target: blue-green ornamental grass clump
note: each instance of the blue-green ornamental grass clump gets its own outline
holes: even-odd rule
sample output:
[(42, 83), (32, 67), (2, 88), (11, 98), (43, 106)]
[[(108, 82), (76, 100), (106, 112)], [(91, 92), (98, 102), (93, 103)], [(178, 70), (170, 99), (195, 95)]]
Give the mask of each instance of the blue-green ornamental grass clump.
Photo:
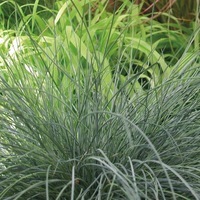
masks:
[[(116, 200), (120, 199), (139, 200), (200, 199), (200, 91), (199, 28), (196, 20), (184, 35), (177, 24), (162, 24), (146, 17), (138, 15), (140, 8), (129, 1), (125, 1), (116, 13), (110, 13), (106, 11), (106, 2), (102, 1), (94, 11), (92, 5), (93, 1), (56, 1), (53, 10), (43, 7), (38, 10), (39, 1), (32, 5), (32, 14), (24, 15), (23, 6), (19, 6), (15, 3), (16, 21), (8, 30), (3, 23), (0, 32), (0, 199), (5, 200), (37, 199), (58, 200), (78, 199), (83, 200)], [(48, 13), (44, 19), (40, 12)]]

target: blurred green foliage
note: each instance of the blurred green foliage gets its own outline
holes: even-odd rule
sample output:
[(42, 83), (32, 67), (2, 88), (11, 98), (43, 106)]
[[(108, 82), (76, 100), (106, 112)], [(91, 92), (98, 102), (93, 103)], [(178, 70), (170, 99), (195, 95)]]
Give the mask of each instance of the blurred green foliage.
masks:
[[(36, 0), (38, 1), (32, 0), (7, 0), (9, 1), (4, 0), (0, 0), (0, 20), (4, 22), (4, 26), (8, 27), (7, 28), (11, 27), (16, 24), (16, 20), (22, 18), (21, 14), (23, 13), (23, 15), (28, 15), (32, 13), (33, 13), (34, 6), (37, 5), (37, 9), (38, 11), (47, 10), (47, 8), (53, 8), (53, 7), (55, 0)], [(46, 13), (48, 12), (41, 12), (40, 15), (47, 16), (47, 17), (50, 16)], [(19, 11), (21, 10), (22, 12)]]

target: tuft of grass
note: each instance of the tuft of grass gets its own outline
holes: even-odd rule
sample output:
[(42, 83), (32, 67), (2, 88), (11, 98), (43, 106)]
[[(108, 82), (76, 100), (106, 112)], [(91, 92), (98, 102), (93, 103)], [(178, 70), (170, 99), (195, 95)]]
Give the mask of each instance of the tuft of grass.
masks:
[[(74, 0), (65, 2), (59, 1), (55, 3), (55, 14), (45, 20), (38, 14), (36, 3), (32, 8), (33, 15), (26, 18), (19, 6), (19, 14), (21, 20), (17, 22), (15, 30), (1, 30), (0, 71), (0, 174), (0, 199), (120, 199), (139, 199), (143, 200), (160, 199), (199, 199), (200, 194), (199, 125), (200, 116), (199, 89), (199, 62), (200, 50), (193, 45), (198, 39), (199, 27), (191, 36), (182, 34), (177, 25), (172, 23), (178, 30), (167, 29), (167, 25), (162, 25), (157, 22), (143, 23), (148, 18), (138, 16), (139, 12), (138, 7), (127, 1), (114, 13), (107, 13), (106, 8), (106, 3), (102, 1), (94, 13), (90, 11), (91, 2)], [(165, 51), (170, 44), (175, 48), (173, 52)], [(190, 38), (184, 49), (179, 49), (188, 38)], [(125, 6), (131, 6), (127, 13), (123, 12)], [(179, 41), (176, 37), (176, 33), (180, 34)], [(158, 38), (165, 34), (164, 38)]]

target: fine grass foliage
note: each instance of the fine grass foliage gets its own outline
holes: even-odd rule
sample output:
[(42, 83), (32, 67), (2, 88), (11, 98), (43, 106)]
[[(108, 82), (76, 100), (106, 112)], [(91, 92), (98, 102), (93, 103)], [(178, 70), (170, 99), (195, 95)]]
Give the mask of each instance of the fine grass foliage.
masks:
[[(198, 26), (184, 35), (177, 24), (161, 24), (144, 16), (139, 16), (140, 8), (127, 0), (115, 13), (106, 12), (106, 2), (100, 2), (97, 8), (93, 9), (95, 1), (75, 1), (57, 1), (49, 17), (45, 18), (38, 14), (38, 0), (32, 7), (32, 15), (26, 16), (20, 6), (15, 4), (19, 17), (14, 29), (1, 29), (0, 52), (0, 199), (103, 199), (134, 199), (138, 200), (165, 199), (199, 199), (200, 195), (199, 124), (200, 117), (199, 84), (199, 60), (200, 52), (198, 48), (199, 30)], [(130, 8), (124, 12), (125, 7)]]

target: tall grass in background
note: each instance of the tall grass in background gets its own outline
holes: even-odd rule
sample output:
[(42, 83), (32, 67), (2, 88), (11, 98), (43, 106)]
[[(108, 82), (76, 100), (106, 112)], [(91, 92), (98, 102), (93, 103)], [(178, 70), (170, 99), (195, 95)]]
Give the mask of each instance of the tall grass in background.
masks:
[(24, 15), (23, 7), (14, 4), (17, 17), (16, 27), (10, 30), (2, 28), (1, 32), (0, 69), (0, 168), (0, 199), (128, 199), (132, 200), (171, 199), (200, 199), (200, 164), (199, 133), (200, 129), (199, 72), (199, 30), (198, 26), (191, 26), (185, 33), (179, 23), (164, 24), (151, 20), (144, 16), (139, 16), (140, 8), (128, 1), (124, 2), (118, 11), (113, 14), (106, 11), (106, 2), (102, 1), (95, 10), (92, 1), (76, 1), (57, 1), (51, 11), (43, 6), (43, 12), (51, 12), (47, 16), (52, 16), (45, 19), (40, 14), (38, 1), (32, 5), (32, 14)]

